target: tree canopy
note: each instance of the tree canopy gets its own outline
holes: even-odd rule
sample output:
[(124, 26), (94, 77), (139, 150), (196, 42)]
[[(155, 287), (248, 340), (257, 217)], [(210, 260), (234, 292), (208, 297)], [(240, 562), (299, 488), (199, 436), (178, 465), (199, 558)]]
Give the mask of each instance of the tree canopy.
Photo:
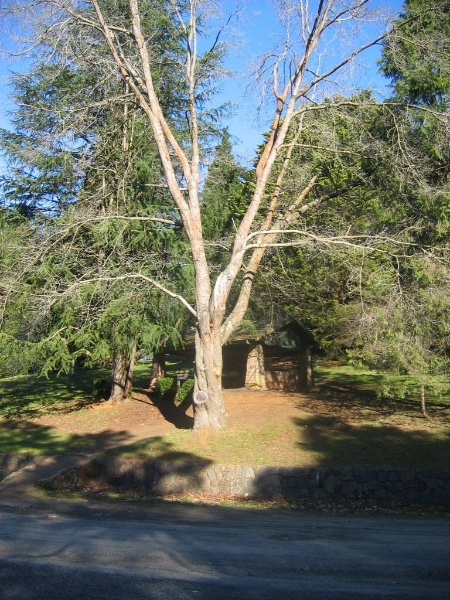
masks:
[[(194, 323), (196, 351), (194, 396), (208, 399), (195, 406), (195, 428), (222, 429), (227, 423), (221, 391), (222, 347), (244, 320), (262, 263), (284, 247), (294, 248), (311, 265), (323, 249), (338, 248), (331, 265), (354, 278), (358, 259), (342, 259), (341, 249), (369, 258), (360, 273), (372, 275), (379, 268), (405, 282), (414, 269), (406, 264), (411, 255), (418, 264), (445, 264), (446, 231), (434, 234), (423, 218), (425, 209), (434, 215), (445, 213), (445, 189), (448, 163), (447, 115), (445, 103), (445, 76), (439, 71), (433, 97), (428, 86), (414, 82), (413, 67), (422, 72), (423, 64), (404, 41), (403, 31), (415, 36), (416, 23), (437, 11), (409, 1), (404, 15), (388, 27), (376, 4), (367, 0), (279, 3), (283, 43), (266, 53), (256, 71), (256, 81), (272, 92), (267, 102), (271, 123), (250, 174), (233, 161), (226, 133), (216, 145), (224, 110), (214, 107), (213, 98), (224, 72), (222, 38), (227, 22), (211, 35), (208, 4), (199, 0), (151, 3), (145, 0), (104, 1), (30, 0), (24, 7), (32, 18), (33, 43), (44, 49), (50, 66), (56, 66), (62, 89), (50, 88), (51, 117), (42, 110), (43, 132), (33, 127), (30, 113), (31, 128), (16, 131), (29, 149), (42, 139), (42, 163), (31, 163), (6, 189), (24, 191), (24, 204), (28, 207), (30, 189), (45, 206), (55, 196), (58, 208), (44, 228), (35, 228), (38, 239), (29, 262), (49, 279), (35, 279), (43, 300), (53, 307), (69, 295), (79, 298), (102, 285), (119, 285), (120, 297), (109, 296), (101, 311), (110, 330), (124, 303), (138, 296), (146, 307), (154, 293), (140, 288), (138, 282), (179, 301)], [(383, 71), (395, 82), (394, 98), (378, 103), (368, 91), (341, 92), (349, 80), (347, 70), (364, 51), (384, 41)], [(22, 160), (20, 141), (5, 133), (4, 140), (14, 158)], [(349, 305), (365, 287), (360, 281), (352, 295), (337, 281)], [(10, 3), (10, 17), (23, 16), (24, 4)], [(48, 148), (56, 148), (54, 168), (46, 172), (45, 161), (53, 157)], [(36, 80), (37, 99), (46, 97), (46, 86)], [(77, 164), (71, 180), (64, 176), (63, 166)], [(48, 193), (42, 174), (51, 174), (55, 182)], [(89, 84), (84, 87), (71, 78), (80, 76)], [(206, 149), (216, 146), (214, 161)], [(375, 279), (370, 291), (384, 285)], [(53, 252), (57, 245), (63, 250), (56, 258)]]

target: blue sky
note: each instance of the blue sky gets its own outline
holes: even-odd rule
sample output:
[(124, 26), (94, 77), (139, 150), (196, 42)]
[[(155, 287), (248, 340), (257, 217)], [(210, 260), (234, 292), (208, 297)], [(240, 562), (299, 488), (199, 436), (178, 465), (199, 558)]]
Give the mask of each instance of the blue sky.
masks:
[[(236, 48), (228, 61), (227, 65), (233, 72), (233, 77), (224, 83), (224, 89), (223, 96), (224, 100), (231, 99), (239, 105), (239, 111), (228, 123), (229, 130), (235, 138), (236, 152), (244, 158), (251, 159), (257, 146), (262, 140), (262, 134), (267, 128), (269, 124), (262, 114), (258, 119), (257, 107), (258, 100), (253, 92), (248, 89), (248, 79), (249, 63), (256, 59), (258, 55), (276, 44), (278, 31), (273, 3), (256, 0), (248, 0), (245, 4), (245, 10), (238, 18), (235, 26), (242, 32)], [(376, 64), (381, 52), (379, 44), (365, 52), (360, 58), (361, 68), (359, 74), (359, 78), (355, 83), (355, 87), (369, 88), (382, 99), (389, 94), (388, 81), (378, 73)], [(386, 7), (394, 14), (400, 12), (403, 4), (403, 0), (375, 0), (372, 5), (382, 7)], [(366, 28), (366, 40), (375, 38), (378, 31), (374, 26)], [(237, 6), (244, 3), (228, 0), (225, 4), (228, 8), (228, 14)], [(310, 5), (315, 5), (313, 0)]]
[[(224, 16), (239, 8), (239, 15), (232, 21), (231, 53), (227, 61), (227, 68), (232, 71), (232, 76), (223, 83), (219, 102), (231, 101), (236, 107), (236, 113), (227, 123), (235, 142), (235, 152), (245, 160), (251, 160), (258, 144), (262, 139), (262, 133), (267, 129), (268, 123), (267, 116), (262, 113), (258, 116), (258, 97), (248, 89), (250, 64), (264, 51), (276, 44), (278, 29), (274, 12), (273, 3), (259, 0), (236, 1), (227, 0), (221, 4)], [(9, 90), (7, 80), (11, 71), (19, 72), (27, 69), (26, 62), (0, 55), (0, 126), (8, 128), (8, 113), (13, 107), (8, 98)], [(362, 57), (364, 64), (359, 74), (357, 84), (361, 87), (369, 87), (378, 91), (380, 97), (387, 93), (386, 88), (387, 81), (377, 74), (376, 61), (379, 57), (380, 48), (374, 48)], [(376, 0), (372, 3), (387, 7), (394, 12), (400, 11), (402, 4), (401, 0)], [(0, 49), (5, 49), (9, 43), (5, 32), (0, 29)], [(372, 37), (376, 31), (369, 28), (366, 33)], [(270, 106), (270, 97), (266, 102)]]

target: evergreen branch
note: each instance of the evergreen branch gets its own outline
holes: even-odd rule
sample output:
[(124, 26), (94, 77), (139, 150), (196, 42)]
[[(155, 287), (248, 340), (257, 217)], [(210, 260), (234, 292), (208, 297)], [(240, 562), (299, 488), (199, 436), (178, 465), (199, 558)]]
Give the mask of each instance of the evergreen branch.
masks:
[[(417, 243), (400, 240), (389, 236), (377, 235), (365, 235), (361, 234), (355, 235), (320, 236), (304, 230), (292, 229), (281, 229), (277, 230), (271, 229), (272, 230), (254, 232), (247, 237), (247, 241), (257, 236), (264, 235), (273, 235), (275, 236), (288, 234), (302, 236), (308, 240), (291, 240), (287, 242), (275, 242), (246, 244), (245, 251), (257, 248), (294, 247), (303, 245), (309, 241), (313, 241), (325, 244), (330, 244), (343, 245), (358, 249), (371, 250), (385, 254), (391, 255), (391, 253), (374, 245), (369, 246), (367, 242), (372, 242), (387, 243), (408, 248), (414, 248), (422, 250), (428, 256), (433, 256), (437, 258), (432, 247), (423, 246)], [(366, 244), (361, 244), (355, 243), (359, 240), (366, 241)], [(409, 258), (409, 255), (404, 256)]]
[(197, 313), (195, 310), (183, 296), (169, 290), (164, 286), (153, 279), (141, 273), (129, 273), (121, 276), (101, 277), (97, 277), (80, 280), (66, 288), (60, 295), (63, 296), (68, 295), (72, 290), (84, 285), (91, 283), (102, 282), (112, 282), (123, 281), (129, 279), (141, 279), (152, 285), (167, 295), (180, 301), (194, 317), (197, 317)]

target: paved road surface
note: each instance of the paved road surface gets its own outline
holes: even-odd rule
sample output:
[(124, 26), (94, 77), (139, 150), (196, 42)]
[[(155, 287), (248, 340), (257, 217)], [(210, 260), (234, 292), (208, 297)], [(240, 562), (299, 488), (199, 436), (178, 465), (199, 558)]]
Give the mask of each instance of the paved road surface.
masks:
[(81, 600), (85, 599), (132, 600), (148, 599), (197, 600), (253, 599), (266, 600), (302, 599), (341, 600), (403, 599), (446, 600), (450, 599), (450, 521), (432, 518), (420, 519), (346, 517), (194, 506), (160, 505), (149, 507), (94, 505), (72, 505), (61, 502), (4, 503), (0, 507), (0, 600)]

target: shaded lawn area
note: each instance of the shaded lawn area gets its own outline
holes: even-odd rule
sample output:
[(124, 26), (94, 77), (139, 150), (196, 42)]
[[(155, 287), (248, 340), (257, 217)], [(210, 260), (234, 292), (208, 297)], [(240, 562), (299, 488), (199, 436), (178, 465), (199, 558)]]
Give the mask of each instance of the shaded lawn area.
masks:
[[(358, 412), (377, 413), (381, 416), (396, 414), (400, 417), (406, 415), (422, 418), (421, 411), (420, 384), (416, 378), (407, 375), (385, 374), (353, 367), (348, 365), (328, 366), (321, 365), (315, 369), (316, 388), (314, 392), (319, 393), (323, 400), (330, 400), (343, 406), (348, 405), (356, 416)], [(426, 399), (427, 411), (431, 417), (436, 417), (450, 424), (450, 378), (445, 376), (428, 376), (429, 383), (426, 387)]]
[[(51, 455), (81, 451), (92, 452), (114, 447), (130, 438), (126, 432), (105, 432), (101, 434), (83, 435), (68, 435), (54, 428), (36, 424), (32, 419), (46, 414), (61, 413), (77, 413), (99, 402), (92, 398), (94, 380), (103, 378), (110, 379), (110, 372), (106, 369), (77, 369), (73, 375), (51, 373), (48, 377), (22, 376), (0, 379), (0, 453), (30, 453)], [(138, 382), (143, 382), (143, 369), (139, 369)]]
[[(193, 436), (191, 432), (183, 431), (161, 437), (149, 438), (111, 451), (115, 455), (142, 458), (166, 459), (183, 462), (185, 454), (190, 452), (214, 463), (225, 464), (319, 467), (365, 466), (420, 469), (450, 469), (450, 431), (439, 428), (435, 431), (409, 430), (399, 427), (373, 423), (343, 424), (338, 418), (309, 415), (303, 418), (293, 419), (288, 423), (275, 423), (257, 428), (237, 424), (220, 433), (209, 433), (203, 436)], [(166, 452), (168, 443), (171, 447), (170, 453)]]
[(96, 452), (101, 452), (127, 442), (131, 436), (125, 431), (105, 431), (101, 433), (80, 435), (76, 434), (69, 435), (59, 432), (57, 429), (36, 424), (31, 421), (13, 419), (0, 421), (0, 453), (10, 453), (46, 455), (56, 455), (83, 452), (89, 453)]
[(77, 452), (104, 452), (136, 458), (167, 460), (182, 462), (192, 460), (211, 463), (316, 467), (365, 466), (422, 469), (448, 469), (450, 464), (450, 431), (441, 429), (433, 431), (418, 430), (408, 430), (398, 427), (373, 423), (343, 424), (338, 418), (309, 415), (286, 423), (275, 423), (253, 428), (244, 424), (235, 424), (224, 432), (195, 435), (185, 430), (128, 443), (130, 436), (125, 427), (122, 431), (105, 431), (100, 434), (65, 435), (52, 428), (39, 426), (29, 421), (2, 421), (0, 431), (0, 452), (21, 453), (25, 452), (50, 455)]
[(108, 371), (100, 369), (88, 370), (77, 370), (74, 375), (63, 374), (57, 375), (52, 373), (47, 377), (21, 376), (0, 380), (0, 416), (9, 419), (21, 419), (28, 418), (58, 410), (79, 409), (93, 402), (91, 395), (95, 379), (108, 376)]
[[(448, 469), (450, 464), (450, 421), (447, 414), (450, 409), (448, 398), (429, 399), (431, 419), (424, 419), (420, 413), (420, 401), (417, 397), (388, 402), (376, 396), (377, 374), (359, 372), (348, 368), (318, 369), (318, 387), (310, 394), (277, 394), (268, 391), (266, 398), (278, 399), (278, 406), (287, 406), (285, 411), (269, 411), (265, 417), (252, 392), (228, 392), (236, 401), (230, 404), (230, 428), (220, 433), (206, 432), (196, 436), (187, 430), (176, 430), (172, 433), (150, 437), (132, 443), (127, 421), (130, 405), (116, 409), (120, 428), (96, 434), (63, 434), (57, 427), (46, 427), (32, 421), (43, 413), (61, 414), (66, 419), (87, 409), (86, 418), (92, 422), (96, 408), (91, 396), (94, 379), (110, 376), (107, 370), (78, 370), (74, 376), (52, 376), (48, 379), (17, 378), (0, 381), (0, 452), (29, 452), (49, 455), (80, 451), (95, 452), (112, 452), (133, 457), (180, 461), (195, 460), (229, 464), (300, 466), (359, 466)], [(148, 386), (149, 365), (138, 365), (135, 383), (137, 389)], [(149, 404), (137, 398), (134, 403), (148, 410)]]
[[(68, 412), (80, 410), (97, 402), (92, 396), (95, 380), (104, 379), (109, 384), (111, 377), (111, 372), (107, 369), (76, 369), (75, 374), (62, 374), (50, 373), (48, 377), (26, 376), (19, 376), (0, 380), (0, 418), (13, 419), (19, 419), (30, 418), (54, 412)], [(150, 366), (138, 364), (135, 369), (134, 388), (143, 388), (148, 385)]]

